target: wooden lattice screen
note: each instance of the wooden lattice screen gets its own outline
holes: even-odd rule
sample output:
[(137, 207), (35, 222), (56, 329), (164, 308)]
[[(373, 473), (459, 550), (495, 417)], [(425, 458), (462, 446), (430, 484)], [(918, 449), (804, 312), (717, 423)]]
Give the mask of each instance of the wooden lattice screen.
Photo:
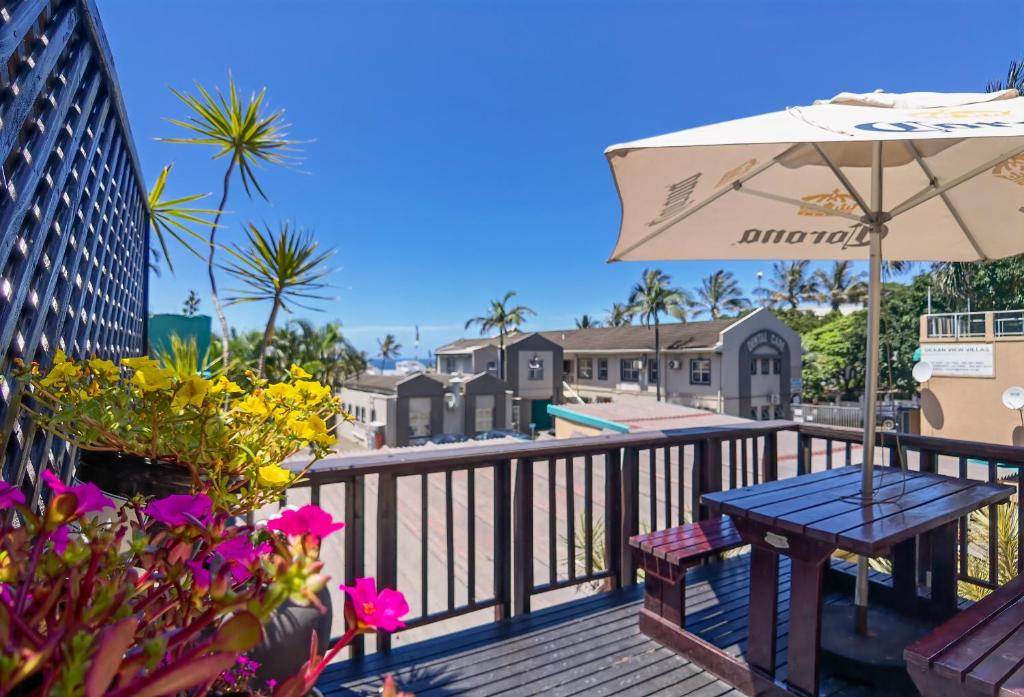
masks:
[(38, 431), (24, 419), (18, 405), (21, 390), (12, 378), (12, 359), (18, 357), (47, 366), (58, 348), (75, 357), (95, 355), (112, 358), (142, 353), (145, 343), (148, 247), (146, 193), (111, 58), (93, 0), (0, 0), (0, 287), (0, 372), (5, 378), (0, 387), (0, 449), (3, 479), (21, 485), (30, 501), (39, 501), (41, 468), (50, 467), (68, 479), (75, 457), (70, 448)]

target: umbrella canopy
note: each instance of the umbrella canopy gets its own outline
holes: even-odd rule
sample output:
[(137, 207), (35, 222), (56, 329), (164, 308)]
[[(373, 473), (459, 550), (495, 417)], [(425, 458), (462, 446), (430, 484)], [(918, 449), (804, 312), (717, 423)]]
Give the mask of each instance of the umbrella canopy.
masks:
[(868, 259), (869, 235), (864, 216), (875, 211), (870, 202), (873, 148), (880, 142), (885, 187), (880, 209), (891, 216), (883, 235), (886, 259), (970, 261), (998, 258), (1024, 252), (1024, 101), (1015, 90), (977, 94), (909, 93), (841, 94), (811, 105), (692, 129), (609, 147), (606, 151), (622, 202), (622, 225), (611, 260), (708, 259)]
[[(1013, 89), (992, 93), (841, 94), (808, 106), (673, 133), (610, 147), (606, 150), (622, 203), (622, 224), (611, 260), (748, 259), (832, 259), (869, 261), (868, 322), (865, 379), (862, 494), (865, 504), (879, 505), (872, 493), (879, 338), (880, 267), (883, 256), (895, 260), (979, 261), (1024, 253), (1024, 99)], [(868, 563), (859, 559), (856, 591), (857, 629), (867, 634)]]

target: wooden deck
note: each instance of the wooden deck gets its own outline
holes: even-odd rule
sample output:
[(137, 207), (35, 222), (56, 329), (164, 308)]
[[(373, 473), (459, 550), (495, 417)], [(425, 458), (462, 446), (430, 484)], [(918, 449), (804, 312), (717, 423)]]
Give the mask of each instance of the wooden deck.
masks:
[[(591, 695), (666, 695), (710, 697), (741, 694), (726, 683), (639, 633), (637, 621), (643, 588), (636, 586), (621, 591), (599, 594), (502, 622), (408, 645), (394, 650), (390, 655), (372, 655), (360, 661), (341, 662), (327, 669), (318, 686), (329, 697), (377, 694), (383, 674), (393, 673), (401, 687), (423, 697), (458, 695), (548, 696)], [(687, 627), (705, 639), (735, 655), (745, 654), (749, 575), (749, 557), (745, 554), (692, 570), (687, 579)], [(783, 561), (780, 577), (778, 656), (779, 676), (785, 677), (789, 598), (789, 568)], [(879, 693), (825, 674), (822, 684), (822, 696), (858, 697)], [(839, 596), (828, 596), (826, 601), (837, 601)]]

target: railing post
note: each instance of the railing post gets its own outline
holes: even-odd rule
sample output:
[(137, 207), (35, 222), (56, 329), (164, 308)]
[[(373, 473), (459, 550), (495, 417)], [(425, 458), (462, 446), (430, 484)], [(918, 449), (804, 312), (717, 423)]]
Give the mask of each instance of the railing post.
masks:
[(762, 464), (763, 470), (763, 476), (762, 481), (766, 482), (778, 479), (778, 468), (777, 455), (778, 451), (777, 438), (777, 432), (772, 431), (764, 435), (764, 444)]
[(494, 528), (494, 565), (493, 569), (495, 606), (495, 621), (509, 618), (512, 614), (511, 571), (511, 544), (511, 502), (512, 498), (511, 475), (511, 463), (508, 459), (494, 463), (494, 485), (493, 494), (495, 523)]
[(797, 458), (797, 476), (809, 474), (812, 467), (813, 449), (813, 441), (812, 437), (806, 435), (798, 431)]
[[(377, 537), (377, 579), (378, 587), (395, 588), (397, 583), (397, 484), (395, 476), (389, 472), (381, 472), (378, 476)], [(391, 647), (391, 635), (385, 631), (376, 634), (377, 652), (388, 653)]]
[[(345, 517), (346, 527), (344, 531), (344, 571), (346, 584), (354, 584), (356, 578), (364, 576), (365, 516), (365, 499), (364, 495), (365, 477), (360, 474), (344, 483), (345, 491)], [(350, 657), (359, 658), (365, 654), (365, 635), (360, 634), (350, 645)]]
[(513, 563), (513, 612), (517, 615), (529, 613), (533, 576), (533, 464), (530, 458), (520, 458), (517, 463), (516, 468), (514, 498), (513, 543), (514, 558)]
[[(722, 470), (721, 441), (713, 438), (708, 438), (702, 441), (700, 452), (701, 456), (700, 467), (701, 471), (700, 491), (695, 491), (694, 508), (694, 520), (708, 519), (709, 515), (706, 509), (700, 502), (700, 497), (705, 493), (722, 491)], [(755, 435), (752, 447), (756, 453), (757, 445)]]
[[(637, 568), (629, 543), (629, 538), (639, 533), (639, 450), (632, 447), (625, 447), (622, 452), (620, 496), (621, 525), (619, 537), (620, 560), (620, 586), (636, 584)], [(650, 496), (656, 496), (656, 492), (651, 491)], [(652, 468), (654, 459), (652, 455)]]
[(604, 500), (605, 504), (604, 553), (606, 567), (609, 572), (609, 584), (611, 588), (620, 588), (622, 584), (623, 555), (621, 466), (622, 462), (621, 451), (616, 448), (605, 452), (605, 487)]
[(919, 449), (919, 463), (921, 472), (933, 473), (937, 473), (937, 455), (936, 451), (925, 449)]

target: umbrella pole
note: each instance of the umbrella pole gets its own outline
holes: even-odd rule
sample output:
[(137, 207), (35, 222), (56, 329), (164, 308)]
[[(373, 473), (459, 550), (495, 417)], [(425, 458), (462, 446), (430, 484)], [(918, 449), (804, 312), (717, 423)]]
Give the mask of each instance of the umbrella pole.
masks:
[[(879, 353), (881, 264), (882, 260), (881, 239), (885, 216), (882, 212), (882, 141), (873, 142), (871, 203), (872, 213), (868, 222), (871, 228), (869, 235), (869, 276), (864, 407), (863, 423), (862, 476), (862, 497), (864, 505), (871, 505), (873, 498), (873, 474)], [(868, 589), (869, 559), (860, 555), (857, 566), (857, 578), (855, 590), (856, 630), (859, 635), (868, 635)]]

